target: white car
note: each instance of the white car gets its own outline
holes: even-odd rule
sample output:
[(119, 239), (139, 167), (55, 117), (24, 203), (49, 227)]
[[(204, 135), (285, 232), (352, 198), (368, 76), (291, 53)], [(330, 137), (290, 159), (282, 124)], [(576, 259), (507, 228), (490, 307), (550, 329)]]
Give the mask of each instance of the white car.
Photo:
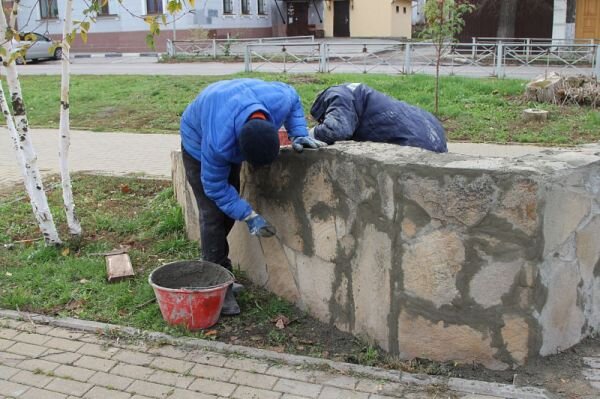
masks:
[(51, 39), (46, 36), (33, 32), (28, 33), (20, 33), (20, 41), (13, 41), (13, 48), (18, 50), (26, 47), (26, 53), (25, 57), (18, 57), (16, 60), (17, 64), (22, 64), (26, 61), (29, 61), (45, 59), (51, 59), (60, 60), (62, 57), (62, 48), (59, 46), (52, 49), (55, 44)]

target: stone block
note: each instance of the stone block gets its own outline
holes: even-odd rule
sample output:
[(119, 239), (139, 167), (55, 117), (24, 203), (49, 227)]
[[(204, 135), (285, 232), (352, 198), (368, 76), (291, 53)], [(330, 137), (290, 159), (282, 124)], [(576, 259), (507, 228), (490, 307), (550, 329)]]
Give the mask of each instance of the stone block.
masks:
[(183, 161), (182, 153), (179, 151), (174, 151), (171, 154), (172, 174), (171, 172), (175, 196), (177, 200), (180, 204), (185, 204), (183, 207), (183, 212), (186, 228), (186, 233), (189, 239), (199, 242), (200, 240), (200, 228), (198, 207), (191, 187), (187, 181)]
[[(476, 362), (492, 368), (518, 367), (533, 358), (564, 350), (600, 329), (600, 247), (594, 241), (600, 234), (600, 144), (513, 157), (479, 157), (457, 154), (436, 154), (414, 148), (374, 143), (343, 143), (299, 155), (285, 149), (269, 168), (242, 167), (242, 197), (277, 228), (277, 237), (260, 240), (249, 235), (244, 223), (237, 223), (229, 237), (232, 260), (256, 283), (295, 303), (313, 316), (340, 329), (368, 339), (393, 354), (404, 358), (423, 357), (439, 361)], [(189, 197), (179, 186), (177, 197), (192, 220), (197, 220)], [(174, 166), (174, 173), (182, 180), (182, 168)], [(218, 359), (222, 366), (228, 359)]]

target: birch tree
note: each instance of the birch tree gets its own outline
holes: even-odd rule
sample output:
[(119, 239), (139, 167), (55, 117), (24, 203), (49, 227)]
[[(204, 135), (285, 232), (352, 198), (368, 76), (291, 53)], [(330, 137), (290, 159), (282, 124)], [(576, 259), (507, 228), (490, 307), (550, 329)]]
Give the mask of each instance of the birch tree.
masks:
[(70, 127), (69, 99), (70, 79), (70, 60), (69, 55), (73, 35), (72, 31), (73, 27), (72, 15), (73, 7), (73, 0), (67, 0), (66, 4), (65, 19), (63, 24), (62, 49), (62, 57), (61, 62), (62, 66), (61, 81), (61, 86), (59, 144), (59, 157), (63, 198), (64, 205), (70, 234), (74, 236), (81, 236), (82, 232), (81, 225), (75, 214), (75, 207), (69, 170)]
[(2, 89), (0, 102), (14, 145), (18, 162), (24, 178), (24, 182), (34, 214), (47, 245), (57, 245), (61, 243), (48, 203), (41, 176), (37, 163), (37, 156), (31, 141), (25, 105), (23, 99), (15, 60), (16, 56), (12, 48), (13, 38), (18, 39), (18, 34), (13, 27), (18, 11), (18, 1), (15, 1), (11, 15), (12, 26), (8, 25), (4, 12), (0, 12), (0, 31), (4, 33), (5, 40), (2, 44), (2, 54), (13, 113), (11, 115), (8, 109), (6, 98)]

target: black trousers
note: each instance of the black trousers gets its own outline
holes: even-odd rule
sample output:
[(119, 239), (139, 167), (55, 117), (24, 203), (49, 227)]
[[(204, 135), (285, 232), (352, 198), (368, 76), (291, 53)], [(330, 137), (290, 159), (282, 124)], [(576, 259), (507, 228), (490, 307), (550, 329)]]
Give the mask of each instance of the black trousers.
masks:
[[(232, 271), (232, 265), (231, 261), (228, 257), (229, 253), (229, 246), (227, 240), (227, 236), (233, 227), (235, 220), (230, 218), (219, 209), (215, 202), (206, 196), (201, 180), (201, 162), (194, 158), (182, 148), (183, 162), (187, 180), (192, 188), (198, 207), (199, 213), (202, 259), (207, 261), (221, 265)], [(228, 181), (239, 193), (240, 187), (240, 175), (241, 165), (232, 164)]]

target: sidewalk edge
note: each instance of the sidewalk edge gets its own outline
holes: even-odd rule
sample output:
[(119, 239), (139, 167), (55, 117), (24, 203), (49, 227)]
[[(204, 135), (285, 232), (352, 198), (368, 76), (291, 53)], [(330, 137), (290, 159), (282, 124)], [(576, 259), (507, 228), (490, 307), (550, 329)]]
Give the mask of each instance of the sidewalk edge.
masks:
[(226, 354), (236, 354), (259, 359), (284, 363), (296, 366), (327, 366), (341, 372), (359, 374), (372, 378), (413, 385), (422, 386), (432, 385), (445, 386), (452, 390), (463, 393), (485, 395), (501, 395), (506, 398), (515, 399), (551, 399), (555, 397), (543, 389), (532, 387), (516, 387), (512, 385), (457, 378), (449, 378), (437, 377), (421, 374), (414, 374), (346, 363), (297, 355), (285, 354), (272, 351), (193, 338), (178, 338), (159, 332), (150, 332), (136, 328), (71, 318), (58, 318), (32, 313), (0, 309), (0, 318), (27, 321), (39, 324), (82, 331), (95, 334), (102, 332), (116, 332), (130, 336), (142, 337), (150, 341), (158, 341), (172, 345), (196, 349), (203, 349)]

